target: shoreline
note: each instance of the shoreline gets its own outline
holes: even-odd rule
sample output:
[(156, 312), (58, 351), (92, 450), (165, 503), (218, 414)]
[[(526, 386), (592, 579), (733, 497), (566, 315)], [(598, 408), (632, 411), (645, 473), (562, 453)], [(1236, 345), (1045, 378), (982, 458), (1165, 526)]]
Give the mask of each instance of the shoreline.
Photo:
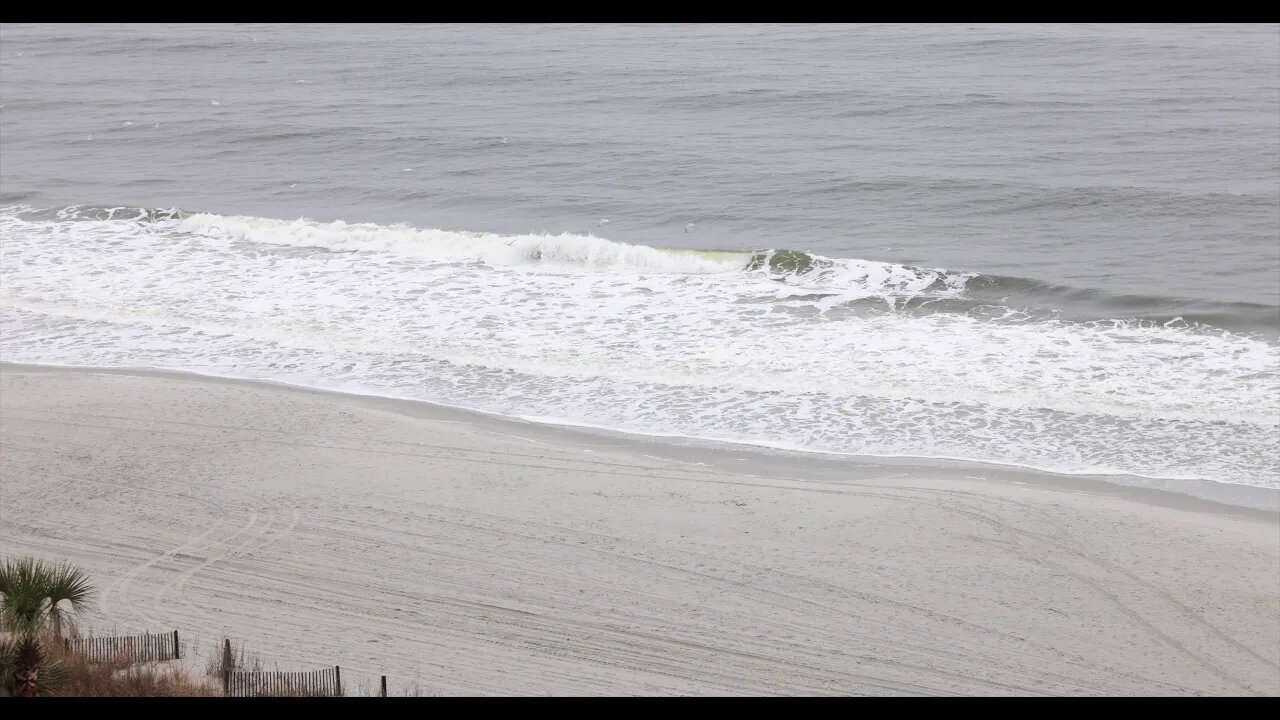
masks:
[(199, 668), (225, 635), (283, 670), (340, 665), (353, 687), (385, 674), (395, 690), (418, 682), (429, 694), (824, 695), (1272, 695), (1280, 693), (1280, 517), (1159, 491), (1010, 472), (904, 464), (862, 464), (638, 442), (403, 402), (184, 374), (80, 370), (0, 364), (0, 546), (9, 554), (68, 561), (88, 569), (100, 594), (84, 625), (113, 634), (179, 629), (193, 645), (190, 662)]
[(676, 460), (743, 469), (766, 464), (775, 472), (799, 466), (806, 472), (844, 479), (870, 476), (889, 468), (910, 468), (951, 477), (974, 479), (975, 474), (995, 476), (994, 482), (1022, 482), (1065, 491), (1112, 494), (1166, 507), (1213, 512), (1243, 512), (1257, 518), (1272, 519), (1280, 512), (1280, 489), (1200, 480), (1152, 478), (1137, 476), (1060, 473), (1017, 465), (1007, 465), (959, 459), (916, 456), (868, 456), (785, 449), (747, 443), (627, 432), (592, 426), (525, 419), (485, 411), (420, 400), (349, 392), (264, 379), (244, 378), (169, 369), (78, 366), (0, 361), (0, 372), (65, 372), (165, 378), (258, 387), (320, 396), (359, 407), (388, 411), (409, 417), (481, 424), (499, 431), (531, 433), (544, 440), (585, 448), (624, 446)]

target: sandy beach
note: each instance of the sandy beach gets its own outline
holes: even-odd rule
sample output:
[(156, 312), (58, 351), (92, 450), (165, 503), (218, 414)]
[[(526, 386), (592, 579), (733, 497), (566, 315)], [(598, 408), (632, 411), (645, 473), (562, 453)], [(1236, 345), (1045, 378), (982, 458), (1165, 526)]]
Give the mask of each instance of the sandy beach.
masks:
[(100, 590), (87, 624), (104, 632), (180, 631), (200, 657), (227, 635), (283, 669), (340, 665), (356, 685), (386, 674), (394, 694), (416, 682), (423, 692), (445, 694), (1280, 695), (1280, 524), (1275, 513), (1226, 507), (1181, 496), (1011, 470), (804, 461), (748, 451), (695, 449), (597, 436), (428, 406), (173, 374), (126, 374), (6, 365), (0, 368), (0, 554), (70, 560), (91, 572)]

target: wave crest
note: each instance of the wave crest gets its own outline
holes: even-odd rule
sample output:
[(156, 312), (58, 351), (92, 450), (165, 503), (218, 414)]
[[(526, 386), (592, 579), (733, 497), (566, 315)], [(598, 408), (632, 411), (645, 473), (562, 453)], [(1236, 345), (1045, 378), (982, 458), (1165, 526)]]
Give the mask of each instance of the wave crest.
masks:
[(796, 250), (720, 250), (656, 247), (619, 242), (589, 234), (531, 234), (507, 235), (337, 221), (325, 223), (304, 219), (283, 220), (199, 213), (182, 218), (177, 230), (206, 237), (238, 240), (264, 244), (316, 248), (331, 252), (384, 252), (443, 262), (481, 262), (496, 266), (550, 265), (613, 271), (701, 274), (747, 272), (798, 286), (891, 295), (959, 292), (974, 274), (855, 259), (836, 259)]

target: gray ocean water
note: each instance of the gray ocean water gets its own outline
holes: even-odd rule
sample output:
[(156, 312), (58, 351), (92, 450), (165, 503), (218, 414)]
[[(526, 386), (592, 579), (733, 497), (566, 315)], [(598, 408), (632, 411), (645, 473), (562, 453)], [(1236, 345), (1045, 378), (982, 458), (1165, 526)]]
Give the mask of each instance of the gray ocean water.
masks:
[(852, 455), (919, 456), (1015, 464), (1060, 471), (1280, 487), (1280, 26), (888, 25), (0, 26), (0, 352), (13, 361), (179, 368), (426, 400), (552, 422)]

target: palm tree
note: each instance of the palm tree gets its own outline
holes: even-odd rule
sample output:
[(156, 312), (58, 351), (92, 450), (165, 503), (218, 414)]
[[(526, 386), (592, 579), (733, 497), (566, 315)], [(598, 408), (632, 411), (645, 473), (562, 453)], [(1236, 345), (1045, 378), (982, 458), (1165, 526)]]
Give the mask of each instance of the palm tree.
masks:
[(41, 643), (41, 636), (48, 628), (59, 636), (68, 613), (63, 603), (74, 612), (82, 609), (93, 593), (85, 572), (69, 564), (53, 565), (29, 558), (16, 561), (6, 560), (0, 568), (0, 627), (12, 635), (3, 652), (9, 656), (3, 664), (12, 666), (12, 692), (15, 697), (35, 696), (39, 688), (39, 673), (47, 658)]

